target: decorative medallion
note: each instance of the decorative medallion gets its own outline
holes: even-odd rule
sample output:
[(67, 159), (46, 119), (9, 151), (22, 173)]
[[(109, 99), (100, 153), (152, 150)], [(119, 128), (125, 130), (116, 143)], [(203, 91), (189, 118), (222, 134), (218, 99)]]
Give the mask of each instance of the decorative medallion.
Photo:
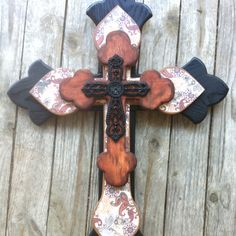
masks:
[(121, 98), (123, 96), (140, 97), (144, 97), (148, 93), (149, 89), (147, 84), (143, 82), (122, 82), (123, 78), (123, 59), (117, 55), (116, 55), (110, 59), (108, 63), (108, 78), (110, 82), (108, 83), (99, 82), (87, 83), (82, 90), (88, 97), (93, 97), (100, 98), (103, 96), (109, 96), (110, 98), (106, 120), (107, 128), (107, 135), (111, 138), (116, 142), (125, 134), (125, 115)]

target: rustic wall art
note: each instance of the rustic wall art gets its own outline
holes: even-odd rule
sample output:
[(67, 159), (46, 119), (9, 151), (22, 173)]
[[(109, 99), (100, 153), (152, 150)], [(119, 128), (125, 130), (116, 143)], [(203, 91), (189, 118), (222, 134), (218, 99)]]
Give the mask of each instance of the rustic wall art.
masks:
[(133, 0), (108, 0), (95, 3), (87, 9), (87, 15), (93, 20), (96, 25), (93, 36), (99, 62), (101, 66), (102, 75), (95, 75), (90, 70), (81, 69), (75, 72), (65, 68), (53, 69), (41, 61), (34, 62), (28, 72), (28, 77), (17, 82), (8, 90), (8, 95), (15, 104), (28, 110), (30, 118), (35, 124), (39, 125), (47, 121), (51, 116), (66, 116), (81, 110), (102, 109), (103, 120), (100, 124), (103, 130), (99, 137), (103, 147), (97, 159), (97, 165), (101, 172), (101, 195), (93, 216), (92, 224), (94, 231), (89, 235), (114, 236), (124, 236), (143, 235), (139, 230), (141, 218), (140, 211), (134, 200), (132, 190), (133, 178), (132, 174), (137, 164), (137, 159), (130, 145), (135, 141), (131, 130), (133, 121), (131, 114), (131, 109), (157, 109), (167, 115), (172, 115), (181, 113), (195, 123), (200, 123), (207, 115), (208, 107), (218, 103), (228, 94), (228, 87), (224, 82), (215, 76), (208, 73), (204, 64), (200, 59), (194, 58), (182, 68), (174, 66), (164, 68), (159, 71), (153, 70), (148, 70), (141, 74), (133, 73), (139, 59), (142, 26), (153, 16), (150, 8), (144, 4), (138, 3)]

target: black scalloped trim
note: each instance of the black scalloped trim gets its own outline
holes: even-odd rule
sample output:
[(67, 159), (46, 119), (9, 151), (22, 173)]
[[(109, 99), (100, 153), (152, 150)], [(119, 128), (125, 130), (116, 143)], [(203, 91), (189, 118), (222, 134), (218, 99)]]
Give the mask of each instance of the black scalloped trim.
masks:
[(146, 5), (142, 3), (136, 2), (134, 1), (136, 0), (106, 0), (102, 1), (96, 2), (89, 7), (86, 12), (88, 16), (92, 19), (95, 24), (98, 25), (102, 20), (114, 7), (118, 5), (131, 16), (140, 28), (141, 29), (147, 20), (148, 21), (152, 16), (152, 12), (150, 8)]
[(45, 122), (50, 118), (54, 116), (53, 114), (48, 111), (31, 96), (29, 92), (40, 79), (45, 75), (53, 69), (50, 67), (41, 60), (36, 60), (29, 68), (28, 73), (28, 77), (21, 79), (11, 86), (7, 93), (12, 102), (21, 107), (28, 110), (28, 111), (30, 118), (34, 124), (39, 125), (43, 124)]
[(199, 59), (197, 58), (193, 58), (190, 62), (186, 64), (186, 65), (182, 67), (191, 74), (205, 89), (205, 90), (201, 96), (185, 110), (181, 113), (189, 119), (194, 123), (197, 124), (204, 120), (204, 119), (207, 115), (208, 111), (208, 108), (222, 101), (226, 96), (229, 90), (229, 89), (225, 82), (216, 76), (208, 74), (207, 70), (204, 63)]

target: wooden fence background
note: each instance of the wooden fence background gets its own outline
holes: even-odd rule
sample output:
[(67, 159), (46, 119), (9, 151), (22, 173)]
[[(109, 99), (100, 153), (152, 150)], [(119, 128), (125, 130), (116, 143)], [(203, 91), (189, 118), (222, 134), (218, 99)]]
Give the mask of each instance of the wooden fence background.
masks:
[[(196, 126), (181, 116), (169, 117), (156, 111), (139, 112), (137, 116), (136, 152), (139, 162), (136, 173), (136, 200), (142, 211), (142, 230), (145, 236), (202, 236), (236, 236), (236, 55), (236, 0), (145, 0), (152, 10), (154, 15), (144, 28), (140, 67), (140, 72), (152, 68), (157, 70), (169, 65), (183, 65), (196, 55), (206, 62), (209, 72), (214, 73), (226, 81), (231, 89), (226, 100), (212, 109), (204, 122)], [(97, 69), (96, 51), (92, 41), (93, 23), (84, 13), (93, 0), (1, 0), (0, 23), (0, 176), (0, 235), (17, 236), (42, 236), (46, 235), (61, 236), (87, 236), (91, 229), (90, 219), (97, 200), (97, 169), (95, 165), (98, 150), (97, 115), (93, 112), (84, 113), (80, 112), (73, 116), (51, 121), (41, 127), (37, 127), (30, 122), (26, 111), (15, 107), (6, 96), (6, 92), (12, 83), (27, 75), (27, 69), (32, 62), (40, 58), (55, 68), (62, 66), (74, 69), (91, 68), (95, 74)]]

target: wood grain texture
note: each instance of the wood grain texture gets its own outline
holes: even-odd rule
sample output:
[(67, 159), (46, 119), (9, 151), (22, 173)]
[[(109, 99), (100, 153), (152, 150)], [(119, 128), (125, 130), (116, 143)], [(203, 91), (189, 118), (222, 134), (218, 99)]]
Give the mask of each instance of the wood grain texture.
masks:
[[(171, 128), (171, 118), (156, 111), (139, 112), (137, 117), (136, 138), (136, 154), (138, 161), (136, 172), (136, 201), (142, 212), (142, 231), (145, 236), (155, 235), (231, 236), (235, 235), (236, 194), (235, 190), (236, 178), (235, 171), (236, 167), (235, 152), (236, 141), (235, 94), (235, 64), (236, 60), (235, 31), (235, 5), (233, 0), (221, 0), (219, 6), (219, 26), (216, 46), (217, 12), (217, 1), (182, 0), (181, 10), (180, 37), (177, 50), (180, 2), (175, 0), (159, 1), (144, 0), (152, 9), (154, 16), (143, 29), (140, 62), (140, 72), (150, 69), (158, 69), (176, 64), (176, 56), (179, 67), (183, 65), (194, 56), (199, 56), (206, 64), (209, 73), (214, 72), (214, 62), (216, 75), (225, 80), (231, 89), (226, 100), (214, 108), (212, 118), (209, 114), (204, 122), (196, 127), (180, 116), (175, 117)], [(0, 161), (0, 235), (18, 236), (47, 235), (58, 236), (76, 235), (87, 236), (91, 229), (91, 217), (98, 199), (97, 194), (98, 189), (96, 160), (98, 153), (98, 135), (97, 118), (93, 112), (80, 113), (58, 120), (55, 144), (54, 147), (54, 122), (52, 121), (40, 128), (33, 126), (26, 113), (19, 108), (16, 119), (15, 130), (15, 107), (6, 97), (5, 93), (11, 84), (18, 79), (20, 75), (25, 76), (29, 65), (38, 58), (43, 58), (51, 67), (59, 67), (63, 55), (63, 66), (73, 69), (85, 69), (90, 67), (95, 75), (97, 71), (96, 50), (92, 42), (93, 23), (84, 13), (93, 0), (85, 1), (68, 0), (68, 4), (64, 1), (7, 1), (1, 1), (0, 54), (0, 132), (1, 136), (0, 145), (1, 156)], [(6, 227), (8, 202), (9, 206), (8, 222)], [(13, 161), (11, 169), (11, 154), (13, 150)], [(24, 22), (26, 18), (26, 30), (24, 35)], [(67, 16), (63, 26), (64, 12)], [(16, 136), (13, 146), (14, 132)], [(66, 34), (63, 40), (63, 30)], [(21, 69), (21, 55), (23, 64)], [(61, 51), (63, 41), (63, 53)]]
[[(166, 205), (165, 235), (179, 235), (183, 236), (192, 235), (204, 235), (204, 226), (206, 179), (207, 174), (209, 138), (210, 120), (210, 114), (205, 121), (198, 126), (193, 125), (181, 116), (174, 117), (171, 139), (168, 178), (167, 200)], [(178, 55), (177, 59), (178, 65), (184, 65), (191, 57), (196, 56), (202, 58), (206, 63), (209, 73), (213, 72), (214, 65), (216, 38), (217, 16), (217, 2), (201, 0), (202, 1), (192, 1), (189, 5), (189, 1), (183, 0), (181, 6), (181, 18)]]
[[(88, 201), (90, 186), (91, 165), (94, 146), (98, 145), (93, 136), (94, 132), (95, 113), (91, 112), (80, 112), (73, 116), (58, 120), (55, 148), (55, 155), (53, 171), (52, 186), (50, 202), (48, 225), (47, 235), (56, 235), (60, 236), (69, 235), (85, 235), (87, 225), (92, 223), (87, 221)], [(83, 1), (69, 0), (67, 6), (66, 13), (67, 17), (65, 27), (65, 32), (63, 56), (63, 66), (76, 70), (89, 68), (93, 70), (94, 74), (97, 72), (97, 65), (96, 50), (92, 41), (92, 33), (94, 25), (86, 15), (85, 13), (88, 6), (93, 1)]]
[[(136, 170), (136, 185), (135, 194), (137, 203), (141, 210), (142, 214), (142, 226), (141, 230), (144, 236), (155, 235), (159, 236), (164, 235), (165, 201), (167, 178), (170, 126), (170, 116), (166, 116), (157, 111), (145, 111), (137, 113), (136, 142), (136, 156), (138, 160), (138, 164)], [(154, 1), (149, 0), (144, 3), (149, 5), (153, 12), (153, 18), (147, 23), (143, 29), (143, 34), (141, 46), (140, 65), (140, 72), (150, 69), (158, 70), (169, 65), (175, 65), (176, 52), (178, 35), (179, 22), (179, 10), (180, 2), (174, 0), (162, 1), (158, 1), (158, 4)]]
[[(47, 222), (48, 206), (50, 191), (51, 173), (53, 152), (54, 134), (54, 122), (52, 121), (40, 128), (30, 123), (26, 113), (19, 109), (17, 122), (13, 165), (8, 220), (7, 235), (45, 235)], [(41, 58), (54, 67), (60, 65), (61, 46), (62, 42), (63, 24), (65, 1), (61, 1), (60, 4), (55, 4), (55, 1), (41, 1), (29, 0), (28, 2), (26, 27), (25, 31), (23, 56), (22, 75), (26, 75), (28, 67), (36, 59)], [(15, 22), (16, 26), (19, 23)]]
[(219, 10), (218, 42), (217, 46), (216, 67), (216, 75), (217, 75), (224, 79), (231, 89), (225, 101), (214, 108), (213, 117), (211, 132), (209, 159), (208, 184), (206, 204), (206, 212), (205, 235), (214, 236), (219, 236), (224, 235), (231, 236), (236, 235), (236, 150), (236, 98), (236, 71), (235, 67), (236, 59), (236, 21), (235, 17), (236, 11), (235, 1), (220, 1)]
[(99, 131), (100, 132), (102, 132), (102, 126), (100, 131), (99, 129), (99, 122), (102, 122), (101, 113), (100, 115), (97, 111), (95, 118), (95, 126), (93, 138), (93, 145), (94, 143), (92, 150), (91, 174), (89, 180), (89, 190), (88, 194), (87, 213), (87, 220), (86, 231), (85, 236), (89, 235), (92, 230), (92, 219), (94, 215), (94, 211), (97, 205), (99, 198), (98, 192), (99, 188), (99, 170), (97, 167), (97, 157), (101, 148), (103, 147), (99, 147), (99, 142), (98, 142), (100, 135)]
[(113, 186), (120, 187), (126, 184), (128, 181), (129, 174), (135, 169), (137, 162), (136, 158), (134, 154), (126, 151), (126, 138), (122, 137), (118, 142), (114, 142), (111, 138), (108, 138), (107, 145), (107, 151), (100, 154), (98, 158), (98, 166), (104, 173), (105, 178), (108, 184), (112, 185)]
[(16, 107), (11, 102), (7, 96), (6, 93), (10, 85), (18, 80), (20, 76), (21, 56), (23, 45), (24, 29), (27, 1), (16, 1), (9, 4), (9, 0), (4, 0), (0, 2), (0, 19), (1, 23), (0, 32), (0, 76), (1, 80), (0, 85), (0, 137), (0, 154), (1, 152), (0, 161), (0, 226), (0, 235), (5, 235), (7, 220), (8, 206), (10, 182), (10, 176), (12, 157), (12, 151), (14, 144), (15, 125)]
[(174, 96), (174, 86), (170, 79), (162, 79), (160, 73), (155, 70), (148, 70), (150, 71), (145, 71), (141, 76), (140, 80), (143, 82), (147, 83), (147, 84), (150, 89), (147, 95), (144, 97), (140, 99), (140, 105), (148, 109), (152, 110), (156, 109), (161, 105), (172, 100)]
[(71, 101), (72, 102), (77, 106), (82, 109), (87, 109), (91, 107), (94, 103), (96, 98), (92, 97), (87, 97), (83, 91), (82, 90), (86, 83), (93, 82), (94, 78), (93, 74), (88, 70), (78, 70), (72, 78), (65, 79), (61, 84), (60, 87), (60, 93), (62, 97), (63, 98), (67, 101)]
[(55, 156), (53, 169), (52, 188), (51, 192), (48, 225), (47, 235), (78, 235), (78, 233), (85, 236), (85, 232), (87, 223), (87, 206), (89, 186), (91, 160), (92, 156), (94, 125), (94, 116), (93, 112), (79, 112), (71, 117), (67, 117), (58, 121), (55, 151)]
[(135, 65), (138, 59), (139, 54), (139, 50), (138, 48), (131, 45), (131, 42), (129, 36), (125, 33), (121, 31), (114, 31), (107, 35), (107, 37), (106, 44), (98, 50), (98, 57), (100, 61), (103, 65), (107, 65), (110, 59), (117, 55), (123, 59), (123, 67)]

